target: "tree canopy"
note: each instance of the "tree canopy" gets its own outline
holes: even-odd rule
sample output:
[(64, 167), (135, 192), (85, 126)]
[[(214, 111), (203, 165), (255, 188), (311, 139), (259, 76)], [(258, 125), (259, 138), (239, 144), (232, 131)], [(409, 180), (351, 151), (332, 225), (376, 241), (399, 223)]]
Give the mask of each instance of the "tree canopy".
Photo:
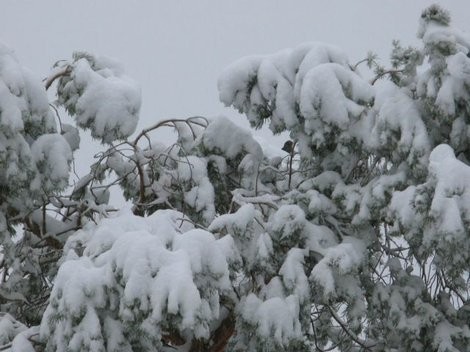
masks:
[[(218, 81), (220, 101), (244, 114), (254, 129), (267, 124), (273, 133), (287, 132), (290, 138), (276, 156), (268, 156), (251, 134), (225, 118), (194, 117), (164, 120), (135, 134), (141, 102), (139, 87), (115, 61), (88, 53), (75, 53), (71, 60), (59, 61), (42, 84), (20, 65), (9, 48), (0, 46), (0, 350), (24, 351), (212, 351), (470, 351), (470, 35), (452, 27), (449, 13), (435, 4), (423, 11), (419, 24), (420, 47), (406, 47), (394, 41), (388, 68), (372, 53), (354, 64), (340, 48), (320, 43), (308, 43), (270, 55), (245, 57), (228, 66)], [(80, 140), (79, 129), (88, 131), (103, 145), (88, 173), (75, 180), (69, 173)], [(152, 137), (152, 131), (171, 127), (175, 132), (175, 143), (165, 146)], [(109, 204), (109, 193), (118, 188), (129, 203), (120, 210)], [(54, 89), (58, 99), (50, 105), (46, 91)], [(69, 114), (76, 126), (62, 122), (61, 114)]]

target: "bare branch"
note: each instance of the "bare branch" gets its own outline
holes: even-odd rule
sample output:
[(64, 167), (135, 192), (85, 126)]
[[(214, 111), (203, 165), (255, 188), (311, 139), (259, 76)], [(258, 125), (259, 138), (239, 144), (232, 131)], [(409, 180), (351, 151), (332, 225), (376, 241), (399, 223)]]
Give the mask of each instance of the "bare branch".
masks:
[(52, 75), (48, 77), (44, 80), (45, 89), (48, 90), (55, 80), (61, 77), (71, 75), (69, 74), (73, 71), (72, 70), (71, 66), (67, 65)]
[(375, 346), (376, 346), (376, 343), (371, 343), (360, 338), (353, 332), (349, 329), (346, 323), (342, 321), (342, 320), (337, 314), (331, 306), (327, 305), (328, 308), (334, 320), (340, 325), (343, 330), (352, 340), (365, 349), (369, 350)]

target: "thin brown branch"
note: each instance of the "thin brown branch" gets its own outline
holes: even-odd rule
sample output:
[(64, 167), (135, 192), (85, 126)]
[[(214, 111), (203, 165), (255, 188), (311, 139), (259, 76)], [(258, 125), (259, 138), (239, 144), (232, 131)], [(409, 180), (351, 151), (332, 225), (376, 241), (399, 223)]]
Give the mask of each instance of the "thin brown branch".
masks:
[(70, 75), (70, 74), (72, 70), (71, 66), (68, 66), (68, 65), (64, 67), (63, 68), (52, 75), (48, 77), (44, 80), (45, 89), (48, 90), (55, 80), (61, 77), (65, 76)]
[[(191, 127), (191, 123), (202, 127), (207, 127), (208, 122), (207, 121), (204, 117), (194, 116), (196, 117), (192, 117), (185, 119), (169, 119), (163, 120), (152, 126), (148, 128), (142, 130), (132, 143), (135, 147), (141, 138), (147, 135), (147, 133), (148, 133), (161, 127), (170, 126), (175, 126), (175, 123), (180, 122), (188, 124), (192, 131), (194, 137), (194, 132)], [(205, 122), (205, 124), (198, 122), (197, 119), (203, 119)]]
[(288, 188), (290, 191), (291, 187), (291, 182), (293, 170), (292, 169), (293, 160), (295, 153), (295, 148), (297, 141), (294, 141), (291, 148), (290, 153), (289, 165), (288, 184)]
[(355, 333), (350, 330), (346, 323), (344, 323), (334, 310), (334, 309), (327, 305), (328, 308), (333, 318), (340, 326), (347, 335), (355, 342), (363, 348), (368, 350), (375, 346), (377, 344), (373, 343), (369, 343), (358, 337)]

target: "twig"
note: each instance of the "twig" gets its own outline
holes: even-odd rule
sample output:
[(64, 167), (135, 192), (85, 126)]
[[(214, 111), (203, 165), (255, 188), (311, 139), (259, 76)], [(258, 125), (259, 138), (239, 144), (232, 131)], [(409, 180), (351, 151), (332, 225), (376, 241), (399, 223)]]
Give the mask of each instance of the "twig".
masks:
[(313, 320), (311, 316), (310, 315), (310, 320), (314, 337), (314, 343), (317, 350), (321, 352), (328, 352), (333, 350), (338, 346), (334, 344), (331, 347), (323, 349), (319, 347), (317, 340), (317, 337), (315, 329), (315, 325)]
[(47, 77), (44, 81), (45, 81), (44, 86), (45, 84), (45, 89), (48, 90), (55, 80), (61, 77), (69, 75), (72, 71), (72, 70), (71, 66), (68, 65), (64, 67), (51, 76)]
[(290, 152), (289, 169), (288, 186), (289, 191), (291, 188), (292, 170), (292, 166), (293, 160), (295, 153), (295, 147), (297, 142), (295, 141), (294, 141), (291, 148)]
[(389, 70), (388, 70), (378, 73), (374, 79), (369, 83), (372, 85), (374, 85), (376, 82), (378, 80), (384, 76), (388, 74), (392, 75), (394, 74), (403, 72), (404, 70), (391, 69)]
[(346, 334), (351, 337), (352, 340), (365, 349), (370, 349), (377, 345), (374, 343), (369, 343), (365, 341), (358, 337), (355, 333), (351, 331), (348, 327), (341, 319), (333, 309), (328, 305), (327, 306), (334, 319), (341, 327)]
[[(140, 139), (146, 135), (148, 133), (154, 130), (164, 126), (168, 126), (168, 124), (173, 124), (174, 127), (176, 122), (179, 122), (186, 123), (191, 128), (191, 124), (193, 124), (198, 125), (202, 127), (207, 127), (208, 123), (207, 119), (203, 117), (199, 116), (194, 116), (196, 117), (192, 117), (185, 119), (171, 119), (163, 120), (156, 124), (152, 126), (141, 131), (132, 143), (135, 147), (136, 146)], [(205, 124), (200, 123), (196, 121), (193, 121), (197, 119), (203, 119), (205, 122)], [(194, 136), (194, 132), (192, 130), (193, 134)]]

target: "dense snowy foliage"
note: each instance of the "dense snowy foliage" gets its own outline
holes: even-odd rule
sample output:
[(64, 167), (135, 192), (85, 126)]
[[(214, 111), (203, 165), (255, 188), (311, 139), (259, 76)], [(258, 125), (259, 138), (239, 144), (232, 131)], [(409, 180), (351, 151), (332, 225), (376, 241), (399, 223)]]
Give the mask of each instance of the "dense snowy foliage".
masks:
[[(71, 61), (60, 61), (43, 86), (27, 71), (20, 66), (8, 48), (0, 47), (0, 181), (2, 188), (0, 214), (1, 261), (0, 308), (0, 350), (16, 351), (194, 351), (470, 351), (470, 79), (470, 35), (451, 27), (449, 13), (435, 5), (422, 13), (418, 34), (423, 46), (413, 49), (394, 41), (390, 68), (382, 67), (373, 54), (353, 65), (339, 48), (319, 43), (309, 43), (271, 55), (244, 58), (230, 65), (221, 75), (218, 84), (221, 102), (242, 112), (256, 129), (267, 123), (274, 133), (289, 132), (290, 138), (277, 156), (267, 156), (252, 135), (227, 119), (196, 117), (161, 121), (133, 136), (140, 108), (140, 89), (113, 60), (77, 52)], [(77, 180), (69, 179), (69, 169), (80, 140), (77, 128), (58, 119), (63, 107), (79, 127), (104, 144), (88, 174)], [(154, 130), (171, 127), (175, 130), (175, 143), (166, 147), (151, 137)], [(109, 190), (118, 186), (130, 205), (116, 212), (109, 203)], [(56, 88), (57, 102), (49, 106), (46, 90)], [(371, 71), (361, 70), (364, 62)]]
[(123, 74), (122, 68), (116, 63), (109, 59), (98, 57), (85, 53), (75, 53), (73, 62), (62, 63), (62, 69), (68, 73), (60, 78), (58, 88), (58, 104), (64, 106), (69, 114), (75, 117), (78, 126), (84, 128), (90, 128), (92, 137), (100, 139), (105, 143), (109, 143), (115, 140), (128, 138), (135, 130), (137, 124), (140, 107), (140, 90), (135, 82)]

